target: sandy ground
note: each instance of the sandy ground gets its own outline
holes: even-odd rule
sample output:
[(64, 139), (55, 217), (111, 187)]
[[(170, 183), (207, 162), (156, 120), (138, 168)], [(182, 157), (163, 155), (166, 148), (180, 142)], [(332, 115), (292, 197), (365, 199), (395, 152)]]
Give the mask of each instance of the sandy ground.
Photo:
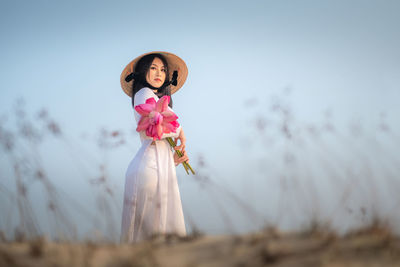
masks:
[(0, 243), (0, 266), (35, 266), (39, 267), (52, 266), (111, 266), (123, 267), (168, 266), (174, 267), (181, 266), (230, 266), (302, 266), (306, 267), (321, 266), (378, 266), (400, 266), (400, 238), (394, 236), (383, 229), (370, 229), (356, 232), (340, 237), (332, 233), (317, 231), (305, 233), (281, 233), (274, 229), (269, 229), (260, 232), (237, 236), (193, 236), (183, 239), (173, 235), (156, 237), (152, 240), (133, 245), (123, 244), (51, 242), (41, 239), (24, 242), (6, 242)]

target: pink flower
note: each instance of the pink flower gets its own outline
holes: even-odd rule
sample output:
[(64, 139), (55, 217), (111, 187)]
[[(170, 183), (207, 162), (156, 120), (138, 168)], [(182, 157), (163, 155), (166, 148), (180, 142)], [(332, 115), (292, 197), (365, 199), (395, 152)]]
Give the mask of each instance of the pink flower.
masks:
[(178, 117), (172, 110), (167, 107), (170, 101), (170, 96), (163, 96), (157, 101), (153, 98), (148, 98), (145, 103), (135, 106), (135, 110), (141, 115), (141, 119), (139, 120), (138, 125), (136, 129), (139, 132), (145, 130), (146, 135), (154, 138), (152, 140), (161, 139), (163, 133), (169, 133), (174, 132), (175, 134), (177, 128), (179, 127), (179, 123), (176, 121)]

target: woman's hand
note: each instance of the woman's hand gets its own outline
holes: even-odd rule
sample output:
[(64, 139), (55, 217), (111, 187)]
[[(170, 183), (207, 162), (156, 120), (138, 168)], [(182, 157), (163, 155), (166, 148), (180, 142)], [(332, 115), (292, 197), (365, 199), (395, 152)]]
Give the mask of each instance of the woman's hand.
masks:
[(185, 150), (184, 149), (181, 151), (183, 154), (182, 158), (181, 156), (180, 158), (176, 152), (174, 152), (174, 158), (175, 166), (179, 165), (181, 163), (185, 162), (189, 162), (189, 159), (187, 155)]
[(183, 129), (181, 129), (178, 138), (175, 138), (175, 143), (178, 144), (177, 141), (180, 140), (180, 144), (174, 147), (174, 150), (179, 150), (182, 152), (183, 156), (181, 157), (180, 158), (175, 151), (174, 155), (174, 159), (175, 163), (176, 166), (180, 164), (181, 163), (190, 161), (186, 153), (185, 148), (186, 138)]
[[(175, 142), (177, 145), (178, 146), (174, 147), (174, 150), (181, 150), (183, 152), (185, 148), (186, 138), (183, 130), (181, 127), (180, 133), (178, 137), (179, 138), (175, 138)], [(180, 145), (178, 145), (177, 141), (180, 140)]]

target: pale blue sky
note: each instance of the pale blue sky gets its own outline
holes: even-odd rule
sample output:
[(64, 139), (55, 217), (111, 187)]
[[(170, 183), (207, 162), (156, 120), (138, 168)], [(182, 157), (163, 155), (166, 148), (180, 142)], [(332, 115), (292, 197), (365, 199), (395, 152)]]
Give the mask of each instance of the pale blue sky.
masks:
[[(206, 154), (207, 161), (234, 186), (242, 183), (240, 171), (234, 168), (241, 165), (246, 144), (241, 141), (253, 113), (245, 103), (263, 103), (286, 88), (291, 88), (291, 93), (287, 100), (299, 121), (314, 122), (322, 120), (325, 109), (331, 109), (339, 126), (355, 119), (367, 125), (375, 125), (383, 111), (393, 128), (399, 129), (400, 69), (400, 3), (396, 1), (359, 1), (93, 1), (0, 1), (0, 78), (1, 82), (0, 115), (9, 113), (18, 97), (24, 97), (28, 112), (35, 112), (44, 106), (60, 124), (64, 131), (92, 154), (102, 159), (96, 149), (94, 137), (101, 127), (131, 132), (134, 128), (134, 120), (130, 100), (120, 88), (119, 75), (129, 61), (142, 53), (157, 50), (169, 51), (178, 55), (187, 63), (189, 74), (186, 84), (174, 96), (174, 107), (187, 136), (187, 148), (194, 161), (199, 154)], [(109, 156), (109, 167), (113, 183), (122, 190), (125, 170), (139, 146), (139, 136), (129, 135), (131, 146)], [(68, 188), (80, 187), (63, 176), (70, 171), (56, 145), (47, 145), (43, 157), (58, 179), (57, 183)], [(204, 210), (190, 198), (196, 190), (181, 180), (182, 199), (189, 210), (193, 207)], [(221, 228), (209, 226), (213, 223), (201, 222), (211, 232), (221, 232)], [(89, 136), (86, 140), (79, 139), (82, 134)], [(186, 178), (179, 169), (180, 179)]]

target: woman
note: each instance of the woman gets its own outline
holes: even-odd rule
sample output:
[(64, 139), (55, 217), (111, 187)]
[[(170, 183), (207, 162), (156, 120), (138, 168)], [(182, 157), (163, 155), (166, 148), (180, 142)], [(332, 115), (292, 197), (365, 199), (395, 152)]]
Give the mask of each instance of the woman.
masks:
[[(175, 166), (189, 160), (185, 152), (185, 135), (180, 125), (175, 133), (163, 134), (161, 140), (154, 140), (146, 135), (145, 131), (139, 132), (142, 145), (138, 152), (130, 163), (126, 172), (124, 199), (121, 230), (121, 242), (137, 242), (148, 238), (155, 234), (175, 233), (181, 236), (186, 235), (183, 212), (177, 180)], [(151, 52), (137, 57), (126, 66), (121, 75), (121, 85), (125, 93), (132, 97), (132, 107), (145, 103), (148, 98), (153, 98), (157, 101), (164, 95), (171, 95), (181, 88), (187, 77), (187, 67), (183, 60), (173, 54), (165, 52)], [(180, 141), (180, 145), (175, 148), (181, 150), (184, 154), (183, 158), (173, 154), (169, 144), (164, 138), (172, 137)], [(134, 111), (136, 122), (140, 121), (140, 114)], [(172, 99), (168, 105), (172, 108)]]

